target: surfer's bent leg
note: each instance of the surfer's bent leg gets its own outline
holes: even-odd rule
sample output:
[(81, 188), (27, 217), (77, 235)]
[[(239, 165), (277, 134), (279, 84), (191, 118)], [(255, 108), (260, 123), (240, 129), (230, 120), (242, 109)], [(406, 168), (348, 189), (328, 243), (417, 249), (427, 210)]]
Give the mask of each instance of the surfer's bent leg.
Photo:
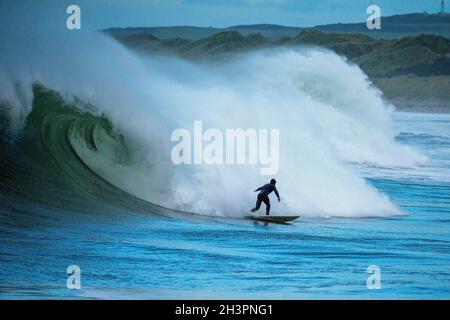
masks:
[(260, 208), (262, 201), (261, 196), (262, 195), (258, 194), (255, 208), (251, 209), (252, 212), (254, 212), (260, 209)]
[(271, 206), (269, 197), (267, 196), (266, 196), (262, 198), (262, 201), (265, 203), (266, 207), (266, 215), (269, 215)]

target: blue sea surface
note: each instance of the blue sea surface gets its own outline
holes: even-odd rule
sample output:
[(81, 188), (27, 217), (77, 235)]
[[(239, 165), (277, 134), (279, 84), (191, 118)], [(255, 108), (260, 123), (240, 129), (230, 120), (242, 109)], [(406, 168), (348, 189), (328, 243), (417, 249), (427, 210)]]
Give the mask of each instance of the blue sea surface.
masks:
[[(369, 182), (388, 197), (408, 215), (385, 218), (302, 218), (289, 225), (265, 224), (242, 219), (215, 218), (189, 215), (176, 216), (152, 215), (128, 211), (93, 203), (88, 211), (53, 209), (45, 204), (27, 203), (7, 193), (0, 194), (0, 299), (54, 299), (58, 298), (105, 299), (377, 299), (450, 299), (450, 115), (410, 113), (394, 113), (395, 127), (398, 141), (419, 151), (430, 159), (419, 168), (399, 168), (393, 169), (370, 167), (359, 168)], [(77, 264), (81, 271), (81, 290), (71, 290), (66, 287), (66, 267)], [(379, 266), (381, 274), (381, 289), (369, 289), (367, 268), (372, 265)]]

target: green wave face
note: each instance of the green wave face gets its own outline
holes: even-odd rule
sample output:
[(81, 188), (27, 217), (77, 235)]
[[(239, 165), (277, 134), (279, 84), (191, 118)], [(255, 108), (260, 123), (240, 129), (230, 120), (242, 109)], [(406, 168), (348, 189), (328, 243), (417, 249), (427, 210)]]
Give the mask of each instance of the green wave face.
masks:
[[(5, 172), (11, 172), (16, 177), (23, 177), (8, 185), (9, 189), (17, 189), (22, 185), (32, 190), (40, 190), (39, 199), (51, 198), (48, 193), (56, 192), (60, 188), (80, 196), (102, 201), (110, 205), (128, 209), (156, 213), (168, 213), (165, 209), (142, 200), (138, 195), (133, 194), (133, 189), (135, 182), (145, 178), (139, 156), (133, 153), (124, 135), (114, 129), (109, 120), (104, 117), (96, 116), (73, 105), (68, 104), (55, 92), (36, 86), (34, 90), (35, 97), (31, 113), (27, 116), (21, 137), (15, 142), (13, 148), (4, 151), (12, 156), (7, 164), (5, 160)], [(28, 173), (21, 173), (21, 168), (11, 168), (14, 158), (23, 158), (25, 154), (31, 164), (23, 164), (27, 167), (32, 167), (35, 175), (46, 173), (41, 177), (37, 179)], [(24, 192), (23, 196), (32, 195), (28, 192)], [(17, 153), (14, 157), (11, 153)]]

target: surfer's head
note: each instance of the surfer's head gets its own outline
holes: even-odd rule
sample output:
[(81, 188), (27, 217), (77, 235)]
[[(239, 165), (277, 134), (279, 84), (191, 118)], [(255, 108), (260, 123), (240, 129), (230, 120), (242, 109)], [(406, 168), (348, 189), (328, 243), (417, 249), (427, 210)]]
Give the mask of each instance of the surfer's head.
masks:
[(276, 180), (275, 179), (271, 179), (270, 182), (270, 184), (275, 185), (276, 184)]

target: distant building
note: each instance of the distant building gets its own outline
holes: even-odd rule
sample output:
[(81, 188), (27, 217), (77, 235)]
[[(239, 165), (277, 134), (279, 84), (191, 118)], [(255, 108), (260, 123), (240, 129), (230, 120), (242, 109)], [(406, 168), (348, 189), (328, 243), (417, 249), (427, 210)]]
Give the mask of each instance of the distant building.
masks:
[(441, 0), (441, 9), (440, 14), (444, 14), (445, 12), (445, 0)]

